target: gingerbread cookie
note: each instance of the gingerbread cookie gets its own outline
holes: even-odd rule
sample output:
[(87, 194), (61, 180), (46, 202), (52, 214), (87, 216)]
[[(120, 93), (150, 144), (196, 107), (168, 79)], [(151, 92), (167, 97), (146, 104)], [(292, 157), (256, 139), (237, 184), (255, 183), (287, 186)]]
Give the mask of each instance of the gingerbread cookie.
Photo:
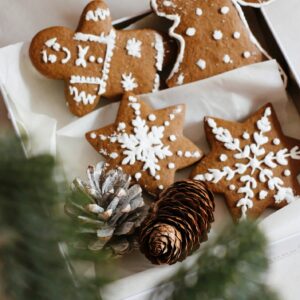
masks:
[(266, 60), (269, 56), (261, 47), (251, 32), (248, 25), (242, 10), (240, 4), (255, 6), (257, 7), (270, 1), (251, 0), (247, 1), (229, 0), (197, 0), (193, 1), (177, 0), (151, 0), (152, 7), (157, 15), (171, 20), (175, 23), (169, 30), (170, 36), (176, 39), (179, 44), (179, 51), (176, 63), (171, 73), (167, 82), (168, 86), (171, 87), (203, 79), (237, 68)]
[(236, 123), (209, 117), (205, 119), (205, 129), (208, 140), (211, 145), (211, 152), (199, 164), (192, 173), (191, 178), (206, 181), (209, 187), (215, 192), (224, 194), (230, 211), (235, 220), (242, 219), (249, 217), (256, 218), (268, 207), (278, 209), (295, 200), (300, 200), (300, 187), (296, 177), (300, 171), (300, 141), (284, 135), (281, 128), (275, 112), (271, 104), (267, 104), (258, 111), (251, 117), (243, 123)]
[(145, 103), (139, 100), (139, 98), (132, 94), (125, 94), (121, 102), (115, 123), (106, 127), (86, 133), (86, 137), (90, 144), (101, 154), (105, 157), (111, 168), (119, 166), (146, 190), (151, 194), (156, 195), (173, 183), (176, 171), (191, 165), (199, 160), (202, 156), (202, 152), (189, 140), (183, 136), (183, 130), (185, 109), (185, 105), (179, 105), (159, 110), (153, 110)]
[(65, 91), (67, 102), (72, 113), (78, 116), (82, 116), (93, 110), (97, 105), (101, 97), (104, 96), (110, 99), (119, 96), (128, 91), (133, 91), (138, 94), (159, 90), (160, 82), (160, 77), (158, 73), (162, 70), (164, 59), (164, 41), (161, 35), (153, 30), (117, 30), (112, 27), (110, 12), (106, 4), (102, 1), (91, 1), (84, 10), (78, 28), (75, 32), (65, 27), (54, 27), (46, 29), (37, 34), (32, 41), (30, 48), (30, 57), (35, 67), (44, 75), (52, 79), (65, 80)]

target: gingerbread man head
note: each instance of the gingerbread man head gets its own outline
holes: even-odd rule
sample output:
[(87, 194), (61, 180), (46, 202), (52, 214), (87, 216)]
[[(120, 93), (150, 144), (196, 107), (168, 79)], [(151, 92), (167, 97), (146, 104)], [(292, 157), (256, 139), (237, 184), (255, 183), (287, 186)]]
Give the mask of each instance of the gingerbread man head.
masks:
[(119, 31), (113, 28), (109, 9), (103, 1), (91, 1), (82, 13), (78, 28), (75, 32), (65, 27), (53, 27), (43, 30), (33, 38), (30, 48), (30, 57), (36, 69), (49, 78), (65, 81), (65, 91), (67, 103), (72, 113), (78, 116), (82, 116), (95, 109), (102, 95), (110, 99), (118, 96), (128, 91), (133, 91), (137, 94), (150, 92), (158, 89), (160, 84), (160, 77), (158, 73), (162, 70), (164, 59), (164, 42), (162, 37), (158, 32), (151, 30), (129, 30)]
[(197, 0), (193, 1), (177, 0), (151, 0), (152, 6), (157, 15), (173, 21), (174, 23), (170, 30), (170, 35), (177, 40), (180, 46), (177, 61), (171, 73), (167, 83), (170, 87), (203, 79), (243, 66), (254, 63), (263, 61), (269, 57), (259, 44), (251, 32), (247, 23), (240, 5), (246, 5), (257, 7), (268, 3), (273, 0)]

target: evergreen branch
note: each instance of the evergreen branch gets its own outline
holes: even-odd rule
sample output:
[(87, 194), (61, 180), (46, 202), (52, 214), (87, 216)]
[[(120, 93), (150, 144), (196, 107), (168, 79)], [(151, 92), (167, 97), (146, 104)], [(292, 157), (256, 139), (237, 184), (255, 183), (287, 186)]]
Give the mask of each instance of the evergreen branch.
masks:
[[(69, 220), (62, 215), (57, 214), (58, 205), (65, 203), (66, 199), (75, 195), (69, 193), (67, 186), (63, 183), (58, 183), (53, 179), (56, 166), (54, 159), (47, 155), (26, 159), (17, 139), (0, 139), (0, 263), (0, 299), (16, 300), (34, 299), (43, 300), (82, 300), (99, 299), (99, 288), (108, 282), (107, 277), (92, 279), (71, 276), (70, 269), (71, 264), (67, 264), (67, 260), (63, 257), (59, 244), (73, 240), (74, 231)], [(97, 253), (97, 257), (91, 252), (81, 252), (71, 248), (67, 256), (72, 260), (105, 260), (104, 255)]]
[(164, 285), (160, 285), (151, 296), (151, 299), (157, 299), (180, 300), (184, 299), (195, 300), (210, 300), (214, 299), (231, 300), (250, 300), (254, 299), (273, 300), (278, 299), (277, 295), (267, 287), (264, 281), (264, 275), (268, 267), (268, 262), (266, 254), (266, 240), (264, 236), (255, 224), (245, 221), (226, 229), (218, 238), (201, 252), (197, 258), (192, 268), (181, 268), (175, 275), (168, 279)]

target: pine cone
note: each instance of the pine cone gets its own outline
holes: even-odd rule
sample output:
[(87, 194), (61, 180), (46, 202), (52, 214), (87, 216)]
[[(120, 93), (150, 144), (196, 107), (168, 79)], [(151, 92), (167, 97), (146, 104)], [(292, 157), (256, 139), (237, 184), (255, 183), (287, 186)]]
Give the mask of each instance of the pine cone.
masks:
[(211, 223), (215, 220), (213, 214), (215, 207), (213, 194), (207, 188), (205, 183), (200, 181), (187, 180), (177, 182), (161, 193), (158, 201), (152, 206), (151, 211), (141, 226), (140, 236), (139, 239), (141, 252), (154, 264), (173, 264), (178, 261), (182, 261), (200, 247), (200, 243), (207, 240), (207, 235), (211, 227)]
[(138, 247), (137, 238), (137, 230), (145, 218), (148, 212), (148, 208), (144, 203), (142, 196), (142, 188), (138, 185), (130, 186), (131, 177), (118, 169), (107, 171), (105, 162), (101, 162), (95, 167), (89, 166), (87, 172), (89, 183), (84, 182), (78, 178), (73, 181), (73, 187), (74, 191), (80, 191), (85, 197), (73, 195), (75, 196), (65, 204), (65, 211), (74, 221), (77, 231), (80, 236), (80, 242), (76, 243), (77, 246), (96, 251), (106, 248), (110, 248), (115, 255), (122, 255)]

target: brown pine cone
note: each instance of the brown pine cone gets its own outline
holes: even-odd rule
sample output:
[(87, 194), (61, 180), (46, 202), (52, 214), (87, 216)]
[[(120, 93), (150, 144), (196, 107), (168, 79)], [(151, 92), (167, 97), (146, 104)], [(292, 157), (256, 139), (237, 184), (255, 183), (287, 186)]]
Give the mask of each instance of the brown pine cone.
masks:
[(213, 194), (207, 188), (204, 182), (192, 180), (178, 181), (161, 193), (158, 201), (154, 203), (148, 216), (142, 224), (139, 238), (141, 252), (154, 264), (173, 264), (178, 261), (182, 261), (200, 247), (200, 243), (207, 240), (207, 235), (211, 227), (211, 223), (215, 220), (213, 214), (215, 207)]

